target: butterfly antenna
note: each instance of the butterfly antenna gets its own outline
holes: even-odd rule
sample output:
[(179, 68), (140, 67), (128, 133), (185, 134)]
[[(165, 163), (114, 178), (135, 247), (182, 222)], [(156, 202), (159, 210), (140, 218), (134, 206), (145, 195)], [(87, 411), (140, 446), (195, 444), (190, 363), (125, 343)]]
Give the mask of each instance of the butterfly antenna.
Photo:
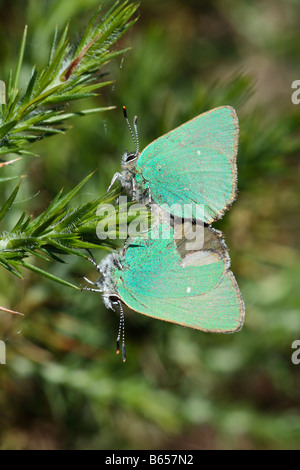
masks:
[(123, 106), (123, 111), (124, 117), (125, 119), (131, 134), (134, 144), (135, 148), (135, 152), (136, 152), (137, 146), (137, 144), (135, 136), (130, 125), (129, 120), (127, 114), (126, 108), (127, 107)]
[(118, 336), (116, 342), (116, 353), (119, 354), (120, 350), (120, 340), (122, 334), (122, 359), (124, 363), (126, 360), (125, 341), (125, 327), (124, 314), (122, 306), (121, 301), (119, 301), (120, 314), (120, 318)]
[(136, 155), (140, 154), (139, 153), (139, 140), (138, 135), (137, 120), (137, 116), (135, 116), (134, 119), (133, 124), (134, 122), (134, 126), (136, 141)]

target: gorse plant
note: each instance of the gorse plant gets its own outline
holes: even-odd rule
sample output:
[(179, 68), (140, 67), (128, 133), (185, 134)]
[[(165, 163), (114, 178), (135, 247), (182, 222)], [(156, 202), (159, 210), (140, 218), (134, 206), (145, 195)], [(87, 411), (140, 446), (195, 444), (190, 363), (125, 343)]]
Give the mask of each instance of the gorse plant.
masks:
[(39, 69), (33, 66), (28, 84), (19, 88), (19, 78), (23, 60), (27, 34), (27, 25), (25, 28), (15, 71), (10, 73), (5, 91), (2, 84), (2, 101), (0, 109), (0, 154), (14, 153), (23, 154), (32, 153), (27, 150), (27, 145), (39, 139), (64, 131), (63, 123), (67, 120), (76, 115), (105, 111), (112, 108), (96, 108), (83, 110), (79, 113), (65, 113), (63, 105), (72, 101), (97, 95), (94, 91), (111, 83), (98, 81), (104, 76), (99, 71), (100, 67), (127, 50), (112, 51), (111, 48), (137, 19), (131, 19), (137, 9), (137, 5), (126, 2), (118, 6), (114, 5), (98, 23), (97, 19), (101, 6), (96, 11), (76, 47), (72, 47), (67, 36), (68, 32), (68, 24), (65, 28), (60, 38), (56, 29), (47, 65)]
[[(77, 45), (71, 44), (68, 38), (68, 24), (60, 36), (55, 32), (47, 64), (40, 68), (33, 66), (28, 84), (19, 83), (27, 37), (27, 25), (25, 28), (15, 70), (10, 72), (7, 82), (2, 81), (0, 89), (0, 152), (2, 156), (13, 153), (21, 155), (33, 155), (32, 144), (36, 141), (66, 131), (65, 122), (75, 116), (83, 116), (87, 114), (106, 111), (113, 107), (100, 107), (89, 109), (84, 109), (79, 112), (65, 112), (65, 105), (71, 101), (78, 100), (97, 95), (96, 91), (112, 82), (99, 80), (105, 75), (99, 71), (101, 67), (117, 56), (124, 53), (127, 49), (116, 50), (112, 48), (120, 38), (136, 21), (137, 4), (125, 1), (121, 4), (115, 3), (102, 18), (98, 21), (101, 5), (96, 10)], [(59, 255), (68, 254), (84, 257), (83, 249), (99, 247), (108, 248), (114, 247), (113, 242), (109, 245), (96, 237), (96, 227), (101, 218), (95, 214), (100, 203), (113, 201), (117, 195), (117, 191), (89, 202), (72, 207), (70, 202), (90, 177), (90, 175), (84, 178), (73, 190), (63, 195), (61, 190), (46, 209), (35, 219), (24, 212), (10, 232), (6, 231), (0, 238), (0, 265), (22, 278), (20, 267), (28, 268), (55, 281), (77, 289), (79, 288), (37, 267), (25, 260), (30, 255), (49, 260), (50, 258), (63, 263)], [(4, 223), (6, 215), (12, 208), (21, 183), (20, 181), (0, 210), (0, 222)], [(2, 166), (13, 163), (18, 159), (3, 161)], [(0, 178), (2, 185), (8, 179), (20, 177)]]

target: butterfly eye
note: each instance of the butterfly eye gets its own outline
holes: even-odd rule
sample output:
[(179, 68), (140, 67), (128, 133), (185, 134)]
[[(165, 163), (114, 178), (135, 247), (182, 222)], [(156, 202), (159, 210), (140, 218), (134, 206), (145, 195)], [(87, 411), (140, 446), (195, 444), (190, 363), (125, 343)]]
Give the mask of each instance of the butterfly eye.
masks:
[(127, 155), (125, 163), (128, 163), (136, 159), (137, 157), (138, 156), (134, 153), (131, 153)]
[(117, 305), (120, 303), (120, 298), (116, 295), (113, 294), (109, 296), (109, 300), (112, 304)]

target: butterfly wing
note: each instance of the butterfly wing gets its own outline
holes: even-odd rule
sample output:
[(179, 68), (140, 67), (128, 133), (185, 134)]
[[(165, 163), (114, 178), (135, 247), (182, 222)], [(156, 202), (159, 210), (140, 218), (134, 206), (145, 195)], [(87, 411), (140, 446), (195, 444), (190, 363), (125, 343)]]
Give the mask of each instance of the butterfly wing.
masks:
[(228, 269), (228, 257), (224, 255), (224, 245), (221, 241), (219, 234), (211, 233), (211, 229), (206, 227), (207, 234), (214, 240), (214, 248), (210, 252), (204, 244), (202, 249), (187, 253), (182, 247), (178, 248), (174, 239), (164, 240), (161, 235), (158, 239), (138, 239), (128, 246), (123, 263), (123, 271), (117, 270), (117, 288), (119, 296), (132, 309), (155, 318), (210, 332), (231, 332), (239, 330), (242, 326), (244, 313), (244, 305), (237, 284), (233, 275)]
[[(143, 150), (137, 162), (136, 183), (144, 189), (150, 188), (152, 198), (159, 206), (166, 204), (170, 207), (174, 204), (192, 204), (193, 217), (209, 223), (221, 217), (223, 213), (236, 197), (237, 181), (236, 159), (238, 144), (238, 120), (235, 110), (229, 106), (223, 106), (204, 113), (198, 116), (154, 141)], [(202, 204), (204, 208), (204, 216), (197, 214), (196, 206)], [(169, 211), (174, 215), (182, 217), (181, 209), (176, 208)]]
[(144, 296), (138, 295), (132, 290), (124, 289), (121, 293), (122, 300), (132, 309), (154, 318), (179, 324), (188, 327), (208, 332), (221, 333), (230, 333), (239, 331), (242, 328), (244, 319), (244, 304), (236, 281), (231, 271), (228, 271), (217, 286), (204, 294), (196, 296), (192, 296), (187, 294), (179, 299), (178, 297), (172, 297), (171, 286), (169, 296), (161, 298), (153, 296)]

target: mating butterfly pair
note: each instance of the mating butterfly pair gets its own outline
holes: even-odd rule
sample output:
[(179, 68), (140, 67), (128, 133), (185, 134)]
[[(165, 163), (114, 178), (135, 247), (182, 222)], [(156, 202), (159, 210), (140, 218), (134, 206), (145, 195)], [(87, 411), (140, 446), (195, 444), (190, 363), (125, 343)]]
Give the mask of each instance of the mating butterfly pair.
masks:
[[(200, 115), (154, 141), (139, 153), (136, 117), (133, 132), (129, 124), (125, 108), (124, 113), (135, 143), (135, 151), (122, 156), (122, 172), (114, 175), (109, 189), (117, 179), (135, 201), (165, 208), (161, 213), (161, 217), (147, 233), (126, 241), (123, 252), (110, 254), (98, 265), (94, 259), (90, 259), (101, 275), (92, 288), (85, 289), (101, 292), (106, 306), (114, 310), (115, 304), (120, 306), (120, 323), (117, 344), (117, 353), (122, 336), (122, 355), (125, 362), (124, 327), (124, 318), (122, 302), (137, 312), (156, 318), (208, 332), (231, 333), (241, 329), (244, 321), (244, 303), (234, 276), (229, 269), (230, 261), (222, 233), (212, 228), (210, 224), (221, 217), (237, 196), (237, 174), (236, 161), (239, 127), (235, 110), (229, 106), (222, 106)], [(201, 209), (200, 243), (191, 250), (187, 250), (188, 233), (182, 231), (182, 209), (185, 204), (189, 205), (191, 219), (199, 223), (199, 205)], [(164, 216), (166, 209), (170, 216), (167, 222)]]

